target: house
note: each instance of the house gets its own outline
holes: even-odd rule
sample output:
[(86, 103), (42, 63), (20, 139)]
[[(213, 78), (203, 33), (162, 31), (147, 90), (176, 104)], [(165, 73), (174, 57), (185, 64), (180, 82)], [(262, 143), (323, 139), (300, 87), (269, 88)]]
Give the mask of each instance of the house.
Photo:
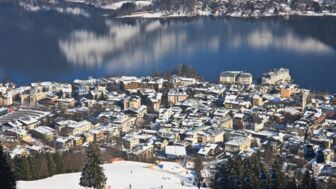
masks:
[(184, 87), (196, 84), (196, 79), (194, 78), (190, 78), (182, 77), (174, 75), (171, 79), (174, 87), (176, 88), (177, 87)]
[(214, 144), (208, 143), (200, 149), (197, 153), (200, 155), (201, 155), (205, 157), (211, 156), (217, 154), (219, 152), (218, 145), (219, 144)]
[(123, 146), (128, 149), (132, 149), (133, 147), (139, 144), (139, 139), (135, 137), (129, 136), (126, 135), (122, 140), (123, 140)]
[(55, 130), (53, 128), (46, 126), (40, 126), (32, 130), (31, 131), (33, 137), (36, 138), (40, 139), (44, 141), (52, 141), (54, 139), (55, 135)]
[(128, 154), (128, 160), (133, 161), (148, 162), (152, 162), (154, 157), (154, 150), (153, 145), (149, 144), (139, 144), (135, 146), (134, 146), (130, 152)]
[(125, 110), (130, 108), (139, 109), (141, 105), (141, 98), (139, 96), (135, 95), (131, 95), (131, 96), (125, 98), (123, 104), (124, 111)]
[(75, 99), (73, 98), (60, 98), (62, 99), (58, 99), (57, 102), (57, 106), (62, 109), (71, 108), (73, 108), (75, 105)]
[(187, 99), (188, 98), (188, 94), (184, 91), (180, 91), (175, 89), (170, 89), (168, 93), (168, 105), (171, 106), (179, 102), (181, 102)]
[(88, 121), (84, 120), (79, 122), (71, 120), (64, 120), (66, 121), (61, 121), (56, 123), (56, 129), (62, 133), (66, 135), (78, 135), (82, 134), (87, 131), (88, 131), (92, 128), (92, 124)]
[(13, 97), (11, 95), (7, 94), (2, 94), (4, 95), (0, 95), (0, 107), (3, 106), (11, 106), (13, 103)]
[(171, 145), (169, 145), (165, 147), (165, 153), (168, 159), (178, 159), (178, 158), (186, 156), (186, 148), (183, 146)]
[(131, 131), (132, 130), (131, 125), (132, 125), (132, 121), (130, 117), (122, 113), (123, 114), (116, 114), (111, 121), (111, 125), (112, 125), (116, 127), (121, 129), (123, 133), (124, 132), (127, 133)]
[(252, 84), (252, 74), (240, 71), (225, 71), (220, 74), (220, 78), (219, 80), (221, 84), (233, 84), (237, 83), (243, 85), (248, 85)]
[(248, 137), (242, 136), (238, 136), (240, 137), (236, 137), (229, 141), (225, 143), (225, 150), (226, 152), (235, 153), (248, 150), (250, 148), (251, 144), (251, 139), (248, 135)]
[(58, 149), (66, 149), (72, 147), (73, 147), (73, 142), (70, 138), (66, 137), (58, 137), (55, 141), (55, 147)]
[(291, 77), (289, 73), (289, 70), (285, 68), (278, 68), (263, 74), (262, 80), (262, 84), (268, 84), (273, 85), (279, 82), (286, 81), (292, 80), (291, 79)]

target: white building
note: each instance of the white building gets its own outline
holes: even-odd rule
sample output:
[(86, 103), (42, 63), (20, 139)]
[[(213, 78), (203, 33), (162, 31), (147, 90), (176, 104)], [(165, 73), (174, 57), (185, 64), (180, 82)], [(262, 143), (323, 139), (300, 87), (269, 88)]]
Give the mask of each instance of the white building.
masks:
[(282, 81), (287, 81), (291, 80), (291, 77), (289, 73), (289, 70), (285, 68), (277, 68), (279, 69), (275, 69), (264, 74), (262, 78), (262, 84), (275, 84)]
[(168, 158), (173, 159), (180, 157), (182, 157), (186, 156), (186, 150), (184, 146), (170, 145), (165, 147), (165, 154), (166, 154)]
[(220, 74), (220, 83), (225, 84), (231, 84), (236, 83), (244, 85), (247, 85), (252, 84), (252, 80), (253, 80), (252, 74), (240, 71), (225, 71)]

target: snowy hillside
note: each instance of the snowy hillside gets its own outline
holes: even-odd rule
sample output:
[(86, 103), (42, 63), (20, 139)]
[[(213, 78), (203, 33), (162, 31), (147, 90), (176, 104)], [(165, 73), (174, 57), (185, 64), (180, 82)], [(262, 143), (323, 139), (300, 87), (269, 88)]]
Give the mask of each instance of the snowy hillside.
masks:
[[(136, 162), (123, 161), (119, 162), (115, 162), (111, 164), (105, 164), (104, 167), (108, 185), (113, 189), (128, 189), (131, 183), (132, 189), (160, 189), (162, 184), (164, 189), (195, 189), (198, 187), (192, 186), (193, 180), (193, 175), (188, 171), (177, 163), (172, 163), (164, 162), (157, 166)], [(79, 184), (80, 173), (67, 174), (57, 175), (49, 178), (33, 181), (18, 181), (18, 189), (46, 189), (44, 188), (53, 189), (65, 188), (78, 189), (84, 189)]]

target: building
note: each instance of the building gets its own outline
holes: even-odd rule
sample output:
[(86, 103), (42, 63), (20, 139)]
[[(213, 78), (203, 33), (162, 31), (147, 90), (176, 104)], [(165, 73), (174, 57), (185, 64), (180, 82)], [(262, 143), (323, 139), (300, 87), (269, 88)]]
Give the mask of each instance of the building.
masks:
[(139, 144), (139, 139), (135, 137), (130, 136), (126, 136), (122, 138), (123, 142), (123, 146), (127, 149), (131, 149), (135, 146)]
[(43, 99), (46, 98), (46, 93), (41, 91), (32, 91), (30, 95), (30, 106), (34, 107), (38, 102), (38, 101)]
[(0, 107), (0, 116), (6, 115), (8, 112), (8, 108), (4, 107)]
[(273, 85), (279, 82), (286, 81), (290, 81), (291, 79), (291, 77), (289, 73), (289, 70), (285, 68), (278, 68), (263, 74), (262, 80), (262, 84), (266, 84)]
[(196, 79), (194, 78), (189, 78), (177, 76), (172, 76), (172, 82), (174, 87), (184, 87), (196, 84)]
[(186, 148), (183, 146), (171, 145), (169, 145), (165, 147), (165, 153), (168, 159), (177, 159), (177, 158), (186, 156)]
[(249, 149), (251, 145), (251, 138), (249, 137), (242, 136), (238, 136), (229, 141), (225, 143), (225, 151), (228, 152), (233, 153), (237, 153), (243, 151), (245, 151)]
[(253, 106), (262, 106), (263, 105), (263, 101), (262, 97), (261, 97), (258, 95), (254, 95), (252, 98), (252, 102)]
[(197, 154), (205, 157), (212, 156), (216, 155), (220, 151), (218, 145), (219, 144), (214, 144), (208, 143), (204, 145), (197, 153)]
[(148, 102), (147, 108), (149, 112), (158, 112), (161, 106), (161, 99), (154, 98), (150, 98)]
[(94, 139), (94, 134), (89, 132), (87, 132), (81, 135), (81, 137), (85, 140), (83, 141), (89, 143), (94, 142), (95, 138)]
[(302, 109), (302, 113), (303, 113), (307, 103), (307, 98), (309, 95), (309, 90), (302, 90), (302, 96), (301, 101)]
[(252, 80), (253, 80), (252, 74), (240, 71), (225, 71), (220, 74), (220, 78), (219, 80), (221, 84), (233, 84), (235, 83), (244, 85), (248, 85), (252, 84)]
[(233, 120), (231, 116), (227, 115), (226, 116), (220, 119), (220, 126), (227, 129), (232, 129), (233, 125)]
[(135, 108), (135, 109), (139, 109), (141, 105), (141, 98), (139, 96), (133, 95), (131, 96), (130, 96), (124, 99), (124, 109)]
[(146, 145), (141, 144), (143, 145), (138, 145), (134, 147), (133, 148), (128, 154), (128, 160), (133, 161), (148, 162), (152, 162), (154, 158), (154, 150), (153, 145), (145, 144)]
[(220, 75), (220, 79), (219, 80), (221, 84), (231, 84), (236, 83), (236, 79), (240, 72), (238, 71), (224, 71), (226, 72), (222, 72)]
[(292, 94), (294, 89), (292, 87), (288, 86), (283, 86), (285, 87), (281, 87), (280, 90), (280, 94), (281, 98), (289, 98)]
[(132, 118), (136, 118), (136, 120), (137, 122), (142, 120), (147, 112), (147, 107), (143, 105), (141, 106), (137, 109), (133, 108), (131, 108), (124, 110), (124, 112), (123, 113)]
[(241, 72), (237, 77), (237, 83), (244, 85), (248, 85), (252, 84), (252, 74), (248, 73)]
[(84, 120), (79, 122), (71, 120), (67, 120), (65, 121), (57, 122), (56, 125), (57, 130), (61, 131), (61, 133), (68, 135), (78, 135), (83, 134), (83, 133), (88, 131), (92, 128), (92, 124), (88, 121)]
[(28, 130), (35, 128), (38, 123), (44, 123), (48, 121), (48, 117), (50, 114), (50, 112), (45, 112), (34, 110), (23, 109), (16, 111), (12, 112), (0, 117), (0, 125), (9, 125), (12, 127), (16, 127), (18, 124), (15, 123), (20, 123), (19, 125), (22, 127), (26, 128)]
[(53, 128), (45, 126), (40, 126), (32, 130), (31, 131), (33, 137), (36, 138), (40, 139), (44, 141), (52, 141), (54, 139), (55, 135), (55, 130)]
[(168, 105), (171, 106), (179, 102), (181, 102), (187, 99), (188, 98), (188, 94), (184, 91), (179, 91), (174, 89), (170, 89), (168, 93)]
[(74, 143), (73, 142), (70, 138), (66, 137), (58, 137), (55, 141), (55, 147), (58, 149), (65, 149), (73, 147)]
[(124, 114), (120, 114), (116, 115), (111, 121), (111, 124), (116, 127), (120, 129), (122, 130), (120, 131), (127, 133), (131, 131), (132, 130), (131, 125), (132, 125), (132, 121), (130, 117)]
[(13, 97), (11, 95), (7, 94), (3, 95), (0, 95), (0, 106), (11, 106), (13, 103)]
[(314, 160), (311, 165), (312, 167), (313, 172), (314, 176), (317, 176), (321, 173), (324, 166), (324, 164), (322, 163), (318, 163)]
[(224, 129), (220, 128), (216, 128), (218, 129), (209, 129), (198, 133), (198, 137), (197, 139), (199, 143), (214, 143), (223, 142), (224, 140)]
[(58, 108), (64, 109), (69, 108), (73, 108), (75, 105), (75, 99), (73, 98), (62, 98), (57, 100), (57, 104)]

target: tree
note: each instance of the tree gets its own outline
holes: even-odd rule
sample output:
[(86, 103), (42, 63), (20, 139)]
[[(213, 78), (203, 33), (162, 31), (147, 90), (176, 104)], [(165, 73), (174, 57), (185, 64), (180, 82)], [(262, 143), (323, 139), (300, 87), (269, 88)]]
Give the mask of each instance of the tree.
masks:
[(11, 77), (7, 75), (7, 77), (6, 75), (3, 79), (3, 84), (9, 83), (13, 82), (12, 81)]
[(16, 187), (16, 181), (15, 176), (11, 169), (11, 168), (6, 159), (6, 156), (3, 150), (3, 148), (4, 147), (0, 146), (0, 184), (1, 188), (11, 189), (15, 189)]
[(98, 189), (102, 189), (104, 186), (106, 182), (106, 176), (104, 175), (103, 168), (100, 166), (102, 163), (99, 146), (93, 143), (92, 143), (88, 146), (87, 153), (87, 159), (83, 170), (81, 174), (80, 183), (81, 186), (86, 187), (92, 187)]
[(274, 185), (273, 184), (273, 189), (278, 188), (282, 188), (287, 185), (285, 178), (285, 176), (282, 170), (282, 166), (283, 164), (279, 156), (276, 156), (273, 161), (272, 166), (274, 170), (276, 175), (276, 179)]
[(308, 170), (306, 170), (304, 174), (301, 182), (301, 186), (300, 188), (304, 189), (308, 189), (310, 188), (311, 176)]
[(286, 188), (289, 189), (297, 189), (296, 179), (294, 178), (291, 180), (293, 181), (287, 182), (287, 184)]
[(32, 176), (31, 170), (27, 157), (23, 156), (22, 157), (16, 156), (14, 158), (14, 169), (16, 177), (19, 180), (31, 180), (31, 176)]
[(317, 184), (314, 177), (312, 177), (310, 183), (310, 189), (317, 189)]
[(273, 147), (269, 141), (265, 146), (264, 148), (265, 150), (264, 154), (265, 160), (268, 160), (266, 161), (271, 162), (272, 159), (273, 161), (274, 156), (274, 152)]
[(324, 153), (323, 152), (321, 148), (320, 150), (318, 150), (316, 158), (316, 162), (319, 163), (325, 163)]
[(59, 152), (57, 152), (53, 154), (53, 158), (55, 163), (55, 172), (56, 174), (65, 173), (65, 170), (64, 159), (61, 153)]
[(56, 165), (55, 161), (53, 157), (53, 154), (49, 153), (46, 154), (48, 163), (47, 162), (48, 167), (48, 171), (49, 175), (47, 176), (53, 176), (51, 175), (55, 174), (56, 170)]
[(203, 161), (201, 157), (200, 156), (196, 156), (194, 160), (194, 167), (197, 172), (200, 173), (203, 168)]

